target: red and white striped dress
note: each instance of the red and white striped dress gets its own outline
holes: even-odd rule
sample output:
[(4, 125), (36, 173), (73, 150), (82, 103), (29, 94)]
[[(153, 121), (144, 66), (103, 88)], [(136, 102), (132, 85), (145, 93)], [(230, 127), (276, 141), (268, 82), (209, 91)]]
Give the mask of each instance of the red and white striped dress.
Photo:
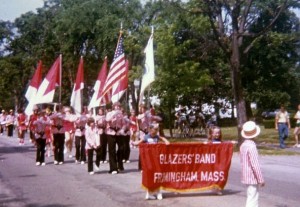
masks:
[(258, 158), (258, 153), (255, 142), (252, 140), (245, 140), (240, 147), (240, 159), (242, 166), (242, 173), (241, 182), (244, 184), (251, 185), (255, 185), (260, 183), (264, 183), (264, 181), (261, 169)]

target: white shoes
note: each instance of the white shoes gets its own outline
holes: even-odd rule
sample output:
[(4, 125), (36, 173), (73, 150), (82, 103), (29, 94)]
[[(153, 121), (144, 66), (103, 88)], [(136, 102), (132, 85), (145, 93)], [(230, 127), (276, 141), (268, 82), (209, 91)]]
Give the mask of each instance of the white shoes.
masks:
[(77, 160), (75, 160), (75, 163), (77, 164), (81, 163)]
[(94, 168), (96, 172), (99, 172), (100, 170), (100, 168), (95, 164), (94, 163)]
[(211, 191), (217, 195), (222, 195), (223, 193), (221, 192), (223, 191), (217, 188), (213, 188), (215, 189), (211, 189), (213, 190)]
[(83, 161), (81, 161), (81, 165), (85, 164), (85, 162)]
[(149, 192), (147, 191), (145, 196), (145, 200), (149, 200), (150, 198)]
[(94, 172), (92, 171), (88, 173), (91, 175), (94, 175)]
[(41, 166), (45, 166), (46, 164), (44, 161), (41, 165)]
[(130, 160), (127, 160), (126, 163), (130, 163)]
[(54, 160), (54, 165), (58, 165), (58, 161)]
[(36, 162), (36, 166), (39, 166), (41, 163), (40, 162)]
[(160, 191), (157, 195), (157, 199), (160, 200), (164, 199), (163, 198), (162, 193)]
[(114, 174), (112, 175), (119, 173), (116, 171), (112, 171), (111, 174)]
[(158, 200), (162, 200), (163, 198), (162, 194), (163, 193), (159, 192), (156, 197), (152, 195), (147, 191), (145, 196), (145, 200), (153, 200), (157, 199)]
[(64, 163), (62, 162), (60, 162), (57, 164), (61, 165)]

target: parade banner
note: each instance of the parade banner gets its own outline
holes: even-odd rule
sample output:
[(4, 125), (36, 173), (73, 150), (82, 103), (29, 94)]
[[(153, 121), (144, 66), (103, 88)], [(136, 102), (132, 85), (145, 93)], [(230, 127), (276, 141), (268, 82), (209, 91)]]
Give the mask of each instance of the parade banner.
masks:
[(233, 143), (217, 143), (219, 144), (211, 143), (207, 144), (193, 143), (173, 143), (169, 145), (162, 144), (139, 144), (140, 152), (140, 156), (142, 168), (142, 186), (151, 192), (160, 189), (171, 191), (180, 192), (196, 191), (212, 189), (214, 188), (223, 189), (227, 183), (228, 173), (230, 168), (233, 151)]

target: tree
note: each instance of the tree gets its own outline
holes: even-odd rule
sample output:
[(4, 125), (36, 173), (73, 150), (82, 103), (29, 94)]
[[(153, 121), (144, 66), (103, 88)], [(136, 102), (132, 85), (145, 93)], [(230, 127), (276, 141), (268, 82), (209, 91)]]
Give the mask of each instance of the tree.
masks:
[[(158, 95), (161, 100), (162, 105), (160, 106), (167, 112), (169, 123), (169, 128), (172, 129), (174, 116), (174, 110), (177, 104), (189, 105), (194, 105), (199, 103), (197, 98), (208, 85), (212, 85), (213, 82), (206, 64), (202, 65), (199, 61), (200, 54), (205, 54), (204, 49), (207, 48), (201, 44), (205, 41), (205, 34), (209, 25), (205, 18), (197, 18), (199, 19), (190, 18), (183, 8), (183, 5), (178, 1), (173, 2), (161, 1), (146, 4), (147, 12), (148, 16), (153, 18), (150, 22), (155, 25), (154, 40), (155, 48), (156, 78), (155, 82), (151, 86), (151, 94)], [(201, 26), (195, 27), (189, 26), (196, 22), (201, 24)]]
[[(280, 15), (269, 33), (258, 38), (255, 42), (252, 49), (243, 61), (243, 86), (246, 90), (246, 98), (249, 100), (254, 100), (257, 104), (259, 109), (277, 109), (280, 103), (284, 104), (287, 106), (292, 105), (295, 109), (300, 101), (299, 68), (297, 70), (297, 62), (299, 61), (300, 55), (298, 51), (300, 39), (299, 34), (299, 21), (293, 13), (287, 10)], [(271, 18), (267, 11), (263, 11), (260, 19), (250, 27), (250, 31), (258, 31), (268, 19)], [(259, 113), (262, 110), (258, 110)]]
[[(291, 3), (296, 3), (296, 1), (283, 0), (285, 1), (273, 1), (273, 0), (265, 2), (252, 0), (244, 1), (236, 0), (238, 1), (230, 1), (212, 0), (208, 1), (196, 0), (190, 3), (194, 13), (203, 14), (208, 16), (215, 39), (219, 46), (224, 52), (226, 55), (228, 64), (230, 65), (232, 90), (234, 95), (235, 104), (237, 109), (238, 132), (240, 132), (243, 123), (247, 121), (246, 107), (244, 90), (242, 86), (241, 66), (243, 57), (247, 55), (252, 48), (256, 40), (262, 36), (268, 33), (282, 12), (288, 9)], [(272, 17), (258, 30), (254, 32), (249, 30), (251, 25), (257, 21), (261, 15), (261, 11), (265, 11), (267, 10)], [(247, 37), (248, 41), (244, 41)]]

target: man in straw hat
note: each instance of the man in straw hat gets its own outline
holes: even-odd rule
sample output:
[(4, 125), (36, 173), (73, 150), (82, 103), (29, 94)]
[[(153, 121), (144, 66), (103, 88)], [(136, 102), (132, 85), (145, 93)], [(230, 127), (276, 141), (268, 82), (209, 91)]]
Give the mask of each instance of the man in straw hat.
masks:
[(246, 207), (258, 207), (258, 197), (259, 199), (258, 187), (262, 187), (265, 185), (260, 166), (258, 159), (258, 153), (256, 145), (253, 139), (257, 137), (260, 133), (260, 128), (253, 121), (249, 121), (244, 123), (241, 134), (244, 140), (240, 147), (240, 158), (242, 166), (242, 173), (241, 182), (247, 186), (247, 196)]

